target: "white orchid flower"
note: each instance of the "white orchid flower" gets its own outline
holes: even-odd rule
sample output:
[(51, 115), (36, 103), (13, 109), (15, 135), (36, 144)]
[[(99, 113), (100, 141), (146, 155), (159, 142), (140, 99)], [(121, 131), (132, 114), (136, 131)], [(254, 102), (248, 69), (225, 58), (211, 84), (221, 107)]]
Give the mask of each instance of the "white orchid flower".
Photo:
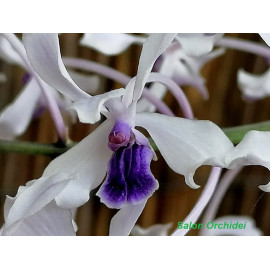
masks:
[(76, 225), (73, 219), (74, 214), (72, 210), (68, 209), (64, 209), (58, 206), (55, 201), (55, 197), (65, 188), (70, 181), (74, 181), (76, 179), (76, 175), (67, 176), (63, 174), (59, 174), (48, 177), (43, 177), (37, 180), (30, 181), (26, 185), (20, 187), (17, 194), (14, 198), (7, 196), (4, 207), (4, 216), (5, 222), (1, 230), (1, 236), (30, 236), (28, 235), (36, 236), (47, 236), (56, 235), (54, 236), (69, 235), (71, 236), (76, 234)]
[[(104, 94), (92, 97), (80, 89), (71, 78), (62, 62), (57, 34), (25, 34), (23, 40), (27, 53), (32, 66), (41, 78), (54, 88), (74, 101), (73, 107), (77, 111), (80, 121), (90, 123), (100, 120), (100, 112), (108, 119), (93, 132), (73, 148), (50, 163), (44, 172), (43, 178), (60, 172), (68, 175), (77, 172), (78, 180), (70, 183), (55, 199), (58, 206), (72, 209), (84, 204), (89, 198), (89, 192), (101, 184), (107, 172), (107, 176), (97, 194), (108, 207), (122, 209), (112, 218), (110, 235), (129, 234), (148, 199), (158, 187), (158, 183), (152, 174), (150, 168), (150, 163), (154, 156), (149, 143), (145, 136), (136, 129), (137, 125), (145, 128), (153, 139), (167, 163), (174, 171), (185, 176), (186, 183), (193, 188), (198, 188), (193, 179), (193, 175), (198, 167), (204, 164), (225, 167), (225, 154), (234, 147), (232, 143), (216, 125), (209, 121), (190, 120), (162, 115), (154, 113), (136, 113), (136, 106), (155, 61), (173, 41), (175, 34), (154, 34), (149, 36), (143, 47), (139, 63), (137, 77), (128, 84), (125, 89), (114, 90)], [(121, 230), (118, 225), (122, 224)], [(125, 224), (120, 222), (124, 220)]]
[(136, 236), (167, 236), (169, 235), (169, 231), (172, 227), (172, 223), (168, 223), (170, 224), (156, 224), (151, 226), (147, 228), (142, 228), (141, 226), (137, 225), (135, 225), (131, 232), (131, 235)]
[(196, 33), (182, 33), (177, 35), (176, 40), (178, 40), (186, 55), (198, 57), (209, 53), (213, 50), (215, 44), (221, 39), (223, 35), (222, 33), (216, 34)]
[[(233, 224), (237, 222), (245, 225), (245, 228), (239, 229), (237, 226), (237, 229), (230, 228), (218, 229), (219, 228), (213, 229), (215, 228), (209, 229), (205, 228), (204, 235), (207, 236), (226, 236), (224, 235), (230, 236), (228, 235), (235, 236), (259, 236), (263, 235), (262, 231), (256, 227), (255, 221), (250, 217), (246, 216), (223, 216), (218, 218), (217, 218), (212, 222), (215, 223), (220, 223), (224, 224), (225, 222), (230, 225), (231, 223)], [(206, 224), (203, 225), (206, 226)]]
[(142, 44), (145, 40), (145, 38), (143, 37), (130, 34), (118, 33), (87, 33), (83, 35), (83, 36), (80, 40), (80, 45), (88, 47), (96, 50), (102, 53), (110, 56), (120, 54), (130, 46), (133, 44)]
[[(200, 93), (204, 99), (208, 99), (208, 91), (205, 85), (205, 79), (202, 77), (201, 72), (202, 67), (208, 62), (217, 57), (218, 57), (226, 51), (222, 48), (214, 51), (208, 54), (196, 57), (191, 57), (185, 54), (182, 48), (177, 48), (171, 52), (169, 52), (165, 55), (159, 70), (160, 73), (167, 76), (171, 78), (178, 84), (181, 86), (192, 86), (196, 88)], [(167, 91), (167, 87), (163, 85), (158, 83), (154, 83), (149, 89), (152, 95), (162, 100)], [(145, 112), (143, 111), (154, 112), (155, 110), (155, 106), (145, 99), (143, 98), (138, 102), (137, 111), (140, 112)]]
[[(16, 137), (24, 133), (32, 118), (39, 116), (45, 111), (48, 106), (46, 97), (40, 86), (34, 77), (32, 77), (28, 67), (25, 63), (20, 53), (11, 44), (4, 35), (0, 35), (0, 58), (11, 64), (15, 64), (26, 70), (26, 76), (24, 76), (23, 80), (25, 84), (19, 94), (13, 102), (4, 108), (4, 109), (0, 114), (0, 139), (8, 140), (12, 140)], [(97, 76), (87, 76), (70, 70), (69, 73), (79, 86), (86, 91), (90, 91), (94, 92), (99, 86), (99, 80)], [(51, 92), (61, 110), (67, 112), (74, 120), (74, 115), (72, 111), (66, 111), (66, 108), (72, 103), (67, 98), (62, 96), (50, 86), (43, 82), (43, 86), (46, 90)], [(15, 39), (19, 47), (20, 45), (23, 52), (24, 48), (18, 39)]]
[(244, 97), (250, 99), (256, 100), (257, 99), (261, 99), (270, 96), (270, 69), (269, 69), (265, 72), (262, 74), (258, 75), (250, 73), (247, 72), (242, 69), (238, 71), (237, 78), (238, 85)]

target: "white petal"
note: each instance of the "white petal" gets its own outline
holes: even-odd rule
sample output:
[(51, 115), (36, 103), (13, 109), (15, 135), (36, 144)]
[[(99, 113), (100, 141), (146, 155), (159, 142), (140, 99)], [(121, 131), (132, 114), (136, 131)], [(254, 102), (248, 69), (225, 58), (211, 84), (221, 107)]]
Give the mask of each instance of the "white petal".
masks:
[(270, 192), (270, 181), (268, 184), (264, 185), (260, 185), (259, 187), (262, 191), (266, 192)]
[(176, 172), (185, 176), (185, 180), (188, 185), (193, 188), (198, 188), (199, 186), (194, 183), (193, 176), (197, 168), (203, 165), (209, 165), (221, 167), (226, 166), (225, 161), (225, 154), (233, 148), (233, 145), (220, 128), (210, 121), (198, 120), (192, 120), (175, 117), (171, 117), (154, 113), (138, 113), (136, 120), (136, 125), (144, 127), (149, 133), (155, 142), (162, 155), (170, 167)]
[(80, 122), (87, 123), (94, 123), (100, 120), (101, 116), (100, 114), (101, 112), (104, 108), (104, 103), (108, 100), (122, 96), (125, 92), (124, 88), (121, 89), (113, 90), (103, 94), (94, 96), (87, 99), (82, 99), (74, 102), (71, 108), (75, 109), (78, 115)]
[(16, 64), (20, 66), (25, 67), (25, 65), (21, 58), (17, 52), (12, 46), (9, 42), (4, 36), (0, 35), (0, 58), (7, 62), (11, 64)]
[(16, 99), (9, 105), (4, 109), (0, 115), (0, 139), (11, 140), (20, 135), (25, 131), (31, 120), (36, 107), (37, 107), (39, 99), (41, 95), (41, 89), (33, 78), (22, 90)]
[(261, 37), (269, 47), (270, 45), (270, 33), (259, 33), (259, 34)]
[(141, 41), (141, 38), (129, 34), (117, 33), (87, 33), (83, 35), (83, 36), (80, 40), (80, 45), (92, 48), (104, 54), (109, 55), (115, 55), (119, 54), (128, 48), (132, 43), (136, 43)]
[(253, 99), (258, 99), (266, 97), (270, 95), (270, 70), (269, 68), (266, 72), (260, 75), (252, 74), (247, 72), (243, 70), (239, 70), (237, 75), (237, 79), (238, 85), (240, 89), (244, 96)]
[(69, 183), (62, 193), (57, 196), (56, 201), (59, 206), (66, 208), (75, 208), (87, 202), (89, 198), (89, 192), (100, 184), (104, 178), (107, 170), (107, 165), (112, 153), (108, 146), (108, 136), (114, 124), (108, 120), (107, 120), (94, 131), (79, 143), (68, 151), (52, 161), (45, 170), (43, 176), (48, 176), (57, 173), (62, 173), (69, 174), (76, 172), (78, 179), (76, 181)]
[[(226, 158), (226, 162), (229, 168), (234, 168), (240, 165), (246, 166), (251, 165), (258, 165), (266, 167), (270, 170), (270, 152), (268, 147), (270, 140), (270, 132), (258, 131), (249, 131), (245, 136), (241, 142), (231, 151), (227, 154)], [(263, 185), (259, 187), (266, 192), (270, 191), (267, 185), (263, 186)]]
[[(258, 236), (263, 235), (262, 231), (256, 227), (255, 223), (253, 219), (247, 216), (222, 216), (224, 217), (220, 217), (213, 221), (213, 223), (219, 223), (224, 224), (225, 222), (229, 224), (229, 225), (237, 222), (243, 224), (243, 227), (246, 223), (246, 225), (245, 229), (239, 229), (237, 226), (237, 229), (232, 229), (234, 228), (229, 229), (223, 228), (225, 229), (208, 229), (206, 230), (204, 235), (208, 235), (215, 236), (224, 235), (245, 236)], [(205, 227), (208, 224), (204, 224)]]
[(167, 236), (169, 235), (169, 231), (172, 227), (172, 224), (170, 223), (168, 224), (158, 224), (151, 226), (147, 228), (143, 228), (137, 225), (132, 229), (131, 234), (135, 236)]
[(55, 201), (51, 201), (51, 202), (35, 213), (25, 218), (21, 221), (19, 223), (16, 227), (16, 229), (8, 229), (4, 226), (3, 230), (2, 235), (23, 236), (75, 236), (75, 230), (73, 224), (72, 214), (71, 210), (61, 208), (57, 205)]
[(67, 96), (72, 100), (75, 100), (89, 97), (89, 95), (80, 89), (74, 82), (71, 78), (66, 69), (62, 61), (60, 52), (58, 34), (23, 34), (23, 41), (26, 51), (29, 60), (32, 66), (37, 73), (44, 81), (57, 90), (63, 94)]
[(100, 80), (99, 76), (95, 75), (86, 75), (82, 73), (71, 70), (68, 70), (68, 72), (71, 77), (78, 86), (81, 89), (86, 92), (90, 94), (92, 94), (96, 93), (98, 89), (100, 84)]
[(176, 39), (178, 40), (186, 54), (192, 56), (199, 56), (207, 54), (212, 51), (213, 48), (215, 44), (223, 35), (224, 34), (218, 34), (208, 35), (201, 33), (196, 34), (196, 33), (189, 34), (185, 33), (186, 34), (178, 34)]
[(57, 174), (47, 177), (42, 177), (34, 182), (33, 184), (26, 188), (20, 191), (18, 196), (16, 196), (16, 200), (13, 202), (8, 199), (9, 203), (5, 205), (10, 210), (6, 209), (5, 212), (6, 219), (5, 222), (5, 231), (9, 231), (11, 234), (21, 223), (25, 219), (39, 211), (52, 201), (67, 185), (70, 181), (74, 181), (76, 175)]
[[(147, 39), (144, 44), (142, 50), (139, 62), (138, 70), (133, 94), (133, 100), (137, 101), (141, 96), (144, 86), (151, 71), (156, 60), (169, 46), (175, 38), (176, 34), (151, 34)], [(129, 96), (127, 96), (128, 101), (125, 103), (129, 104), (131, 101)]]
[(110, 226), (109, 235), (112, 236), (128, 236), (142, 212), (145, 206), (146, 202), (147, 201), (143, 201), (142, 203), (135, 205), (127, 206), (120, 209), (113, 217), (111, 221)]

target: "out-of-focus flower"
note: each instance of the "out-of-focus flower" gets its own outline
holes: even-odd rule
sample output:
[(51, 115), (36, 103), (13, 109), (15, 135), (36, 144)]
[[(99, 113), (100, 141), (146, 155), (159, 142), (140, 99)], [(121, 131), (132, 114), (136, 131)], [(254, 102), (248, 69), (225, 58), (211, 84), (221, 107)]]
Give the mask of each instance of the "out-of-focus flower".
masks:
[(249, 73), (241, 69), (241, 70), (238, 71), (237, 78), (238, 85), (242, 93), (245, 98), (254, 100), (259, 99), (261, 99), (269, 96), (270, 94), (270, 69), (269, 69), (265, 72), (262, 74), (258, 75)]
[(17, 235), (22, 236), (26, 235), (39, 236), (48, 236), (53, 235), (57, 236), (68, 235), (76, 235), (76, 225), (73, 219), (74, 211), (69, 209), (63, 209), (57, 205), (55, 199), (60, 192), (65, 188), (70, 181), (75, 181), (77, 175), (72, 175), (70, 176), (58, 174), (59, 175), (53, 175), (49, 177), (43, 177), (37, 180), (30, 181), (26, 185), (20, 187), (17, 194), (14, 198), (7, 196), (4, 207), (4, 216), (5, 222), (1, 230), (1, 236), (15, 236)]
[[(0, 58), (9, 63), (18, 65), (27, 71), (26, 76), (24, 76), (23, 80), (25, 84), (19, 94), (13, 102), (4, 108), (4, 109), (0, 114), (0, 139), (11, 140), (20, 135), (26, 130), (32, 118), (38, 117), (48, 108), (48, 102), (46, 97), (40, 86), (34, 77), (30, 76), (31, 72), (23, 60), (20, 54), (4, 36), (0, 34)], [(99, 80), (97, 76), (87, 76), (73, 71), (69, 71), (71, 76), (82, 89), (94, 92), (98, 88)], [(65, 112), (74, 120), (74, 114), (72, 110), (67, 111), (66, 108), (72, 103), (66, 97), (61, 95), (51, 87), (44, 82), (43, 83), (43, 87), (48, 91), (52, 92), (57, 104), (61, 110)], [(24, 50), (23, 46), (17, 38), (16, 41), (23, 51)]]
[(143, 228), (138, 225), (134, 226), (134, 227), (131, 232), (131, 235), (136, 236), (167, 236), (169, 235), (169, 231), (172, 227), (172, 224), (170, 223), (168, 224), (156, 224), (151, 226), (147, 228)]
[[(196, 57), (193, 57), (186, 55), (182, 48), (176, 48), (164, 54), (161, 65), (160, 64), (159, 72), (162, 74), (172, 78), (175, 82), (181, 86), (192, 86), (196, 88), (204, 99), (208, 99), (208, 91), (205, 85), (205, 80), (200, 73), (202, 68), (206, 63), (223, 54), (226, 51), (222, 48), (221, 48), (207, 54)], [(160, 99), (162, 99), (166, 93), (167, 88), (163, 85), (158, 83), (154, 83), (149, 89), (152, 95)], [(140, 112), (148, 111), (151, 112), (155, 111), (155, 106), (144, 98), (140, 98), (142, 99), (138, 102), (137, 111)]]
[[(218, 228), (206, 229), (204, 235), (209, 236), (222, 236), (220, 235), (226, 236), (224, 235), (230, 236), (228, 235), (235, 236), (258, 236), (263, 235), (262, 231), (256, 227), (255, 221), (251, 218), (247, 216), (223, 216), (211, 221), (215, 224), (221, 224), (226, 228), (220, 229)], [(237, 222), (240, 224), (244, 224), (242, 225), (246, 227), (241, 229), (240, 230), (237, 226), (236, 230), (235, 228), (230, 228), (231, 223), (232, 224), (236, 224)], [(225, 222), (229, 225), (228, 226), (224, 226)], [(208, 224), (204, 224), (205, 227)]]
[(178, 34), (176, 38), (179, 42), (182, 48), (186, 55), (198, 57), (209, 53), (213, 50), (215, 43), (221, 39), (223, 35), (222, 33), (216, 34), (196, 33), (180, 33), (182, 34)]
[(131, 45), (136, 43), (141, 44), (145, 41), (145, 38), (143, 37), (130, 34), (118, 33), (87, 33), (83, 35), (83, 36), (80, 40), (80, 45), (88, 47), (96, 50), (104, 54), (112, 56), (112, 55), (116, 55), (121, 53), (125, 50)]

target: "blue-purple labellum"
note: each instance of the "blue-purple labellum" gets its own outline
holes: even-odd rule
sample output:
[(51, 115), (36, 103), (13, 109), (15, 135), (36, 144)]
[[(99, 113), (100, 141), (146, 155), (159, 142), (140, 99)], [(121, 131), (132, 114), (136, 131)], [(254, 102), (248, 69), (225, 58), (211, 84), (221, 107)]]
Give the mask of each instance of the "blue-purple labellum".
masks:
[(123, 146), (127, 146), (130, 140), (131, 130), (130, 125), (126, 123), (121, 121), (117, 121), (114, 126), (112, 130), (109, 135), (108, 140), (108, 144), (109, 148), (113, 151), (115, 151), (121, 147)]
[(152, 174), (150, 168), (150, 164), (153, 157), (153, 154), (149, 147), (142, 145), (135, 144), (128, 147), (122, 147), (114, 153), (108, 165), (107, 177), (97, 194), (101, 199), (102, 202), (111, 208), (120, 208), (127, 205), (139, 203), (151, 196), (158, 187), (158, 183)]

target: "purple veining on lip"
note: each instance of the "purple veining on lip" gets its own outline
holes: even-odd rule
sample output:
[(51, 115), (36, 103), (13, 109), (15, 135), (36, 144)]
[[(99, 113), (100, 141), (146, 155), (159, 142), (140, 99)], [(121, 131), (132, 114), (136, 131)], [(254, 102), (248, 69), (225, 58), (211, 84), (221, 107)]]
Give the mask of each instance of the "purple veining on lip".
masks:
[(22, 82), (25, 84), (30, 80), (31, 76), (29, 73), (25, 73), (22, 78)]
[(150, 168), (150, 164), (153, 157), (153, 153), (147, 146), (135, 144), (131, 146), (118, 149), (113, 155), (108, 165), (108, 171), (106, 179), (97, 194), (101, 199), (102, 202), (111, 208), (120, 208), (129, 204), (137, 204), (151, 196), (158, 187), (158, 183), (152, 174)]
[(113, 151), (115, 151), (121, 147), (126, 146), (127, 146), (130, 140), (131, 132), (131, 130), (130, 125), (122, 121), (117, 121), (114, 126), (112, 130), (109, 135), (108, 140), (108, 144), (109, 148)]

